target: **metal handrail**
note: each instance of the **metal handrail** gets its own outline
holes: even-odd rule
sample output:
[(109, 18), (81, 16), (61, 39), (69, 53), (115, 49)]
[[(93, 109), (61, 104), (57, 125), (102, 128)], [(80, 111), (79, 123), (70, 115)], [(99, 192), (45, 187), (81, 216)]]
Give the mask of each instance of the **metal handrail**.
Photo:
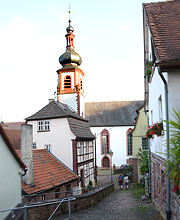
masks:
[[(28, 208), (31, 208), (43, 206), (54, 204), (60, 203), (58, 204), (60, 204), (64, 202), (69, 202), (70, 205), (70, 201), (75, 200), (77, 199), (74, 197), (67, 197), (65, 198), (59, 200), (59, 198), (57, 201), (45, 202), (44, 203), (40, 202), (37, 203), (33, 205), (34, 204), (30, 205), (26, 205), (22, 207), (19, 207), (7, 209), (0, 210), (0, 212), (4, 212), (11, 211), (12, 213), (16, 210), (20, 210), (24, 209), (24, 220), (28, 219), (27, 218), (26, 211)], [(60, 205), (58, 205), (55, 210), (56, 211), (57, 211), (57, 207), (59, 208)], [(69, 217), (71, 212), (69, 209)], [(53, 215), (55, 213), (54, 211)], [(49, 220), (51, 218), (47, 219)], [(69, 207), (70, 209), (70, 206)]]

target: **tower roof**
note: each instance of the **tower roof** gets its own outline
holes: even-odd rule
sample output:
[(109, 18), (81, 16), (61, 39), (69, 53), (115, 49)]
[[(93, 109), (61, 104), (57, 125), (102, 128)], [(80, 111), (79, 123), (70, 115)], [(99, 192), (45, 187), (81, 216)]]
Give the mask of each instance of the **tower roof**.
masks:
[(74, 30), (74, 29), (71, 24), (70, 13), (70, 9), (69, 12), (69, 26), (66, 28), (67, 34), (65, 35), (66, 39), (66, 44), (67, 42), (66, 48), (66, 52), (62, 54), (59, 58), (59, 63), (64, 67), (67, 63), (68, 65), (70, 64), (74, 67), (76, 67), (80, 65), (81, 65), (82, 61), (82, 60), (79, 54), (75, 52), (74, 47), (73, 38), (74, 40), (75, 35), (73, 34)]

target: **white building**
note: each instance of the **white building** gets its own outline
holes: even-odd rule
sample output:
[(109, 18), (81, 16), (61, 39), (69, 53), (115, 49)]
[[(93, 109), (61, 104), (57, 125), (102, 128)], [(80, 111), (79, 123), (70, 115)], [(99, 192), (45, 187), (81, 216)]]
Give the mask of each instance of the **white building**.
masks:
[(69, 106), (65, 104), (51, 100), (50, 99), (50, 103), (33, 115), (27, 118), (26, 119), (27, 124), (31, 124), (33, 127), (33, 144), (34, 148), (43, 149), (45, 148), (51, 152), (60, 160), (77, 174), (81, 177), (81, 186), (87, 186), (90, 180), (94, 183), (94, 141), (95, 137), (91, 132), (89, 126), (88, 121), (80, 116)]
[[(150, 138), (151, 162), (151, 189), (150, 193), (152, 196), (153, 202), (161, 209), (164, 214), (166, 213), (166, 219), (175, 219), (179, 219), (180, 213), (180, 201), (176, 195), (172, 192), (171, 188), (173, 187), (171, 182), (166, 179), (166, 175), (163, 175), (166, 168), (164, 164), (167, 158), (166, 152), (166, 142), (169, 133), (164, 120), (173, 120), (173, 109), (175, 109), (178, 113), (180, 109), (180, 51), (180, 1), (168, 1), (164, 2), (160, 2), (143, 4), (144, 30), (144, 52), (145, 74), (145, 110), (149, 112), (149, 123), (151, 127), (156, 122), (161, 123), (162, 121), (165, 131), (161, 133), (161, 136), (153, 135), (153, 138)], [(150, 60), (152, 65), (148, 66)]]
[[(21, 196), (22, 198), (21, 189), (21, 176), (26, 168), (25, 164), (22, 162), (20, 158), (15, 151), (10, 142), (1, 125), (0, 126), (0, 187), (0, 210), (14, 208), (19, 204), (21, 203)], [(0, 219), (2, 219), (8, 215), (8, 212), (0, 212)]]
[[(143, 101), (119, 101), (115, 102), (97, 102), (85, 103), (85, 115), (89, 122), (92, 133), (97, 137), (96, 142), (96, 151), (97, 161), (96, 163), (99, 168), (110, 168), (112, 163), (112, 165), (119, 166), (127, 163), (127, 159), (129, 159), (132, 155), (132, 131), (134, 124), (135, 117), (137, 116), (136, 111), (138, 109), (143, 105)], [(112, 160), (109, 154), (112, 149), (113, 153)]]

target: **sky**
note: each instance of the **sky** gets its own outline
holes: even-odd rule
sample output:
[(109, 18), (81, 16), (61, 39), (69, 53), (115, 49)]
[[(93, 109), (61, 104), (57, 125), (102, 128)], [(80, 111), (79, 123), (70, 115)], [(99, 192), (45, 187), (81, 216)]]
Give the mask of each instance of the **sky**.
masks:
[[(56, 90), (57, 82), (57, 75), (56, 71), (62, 67), (58, 60), (60, 55), (64, 53), (66, 49), (65, 35), (68, 24), (68, 19), (69, 1), (65, 0), (0, 0), (0, 121), (10, 122), (17, 121), (22, 121), (27, 117), (35, 113), (48, 103), (48, 99), (53, 98)], [(86, 102), (99, 101), (143, 100), (144, 96), (144, 86), (143, 31), (142, 2), (152, 2), (154, 1), (130, 0), (125, 1), (119, 0), (70, 0), (72, 26), (74, 27), (75, 40), (74, 38), (75, 51), (82, 57), (82, 63), (80, 67), (85, 74), (84, 88), (85, 92)]]

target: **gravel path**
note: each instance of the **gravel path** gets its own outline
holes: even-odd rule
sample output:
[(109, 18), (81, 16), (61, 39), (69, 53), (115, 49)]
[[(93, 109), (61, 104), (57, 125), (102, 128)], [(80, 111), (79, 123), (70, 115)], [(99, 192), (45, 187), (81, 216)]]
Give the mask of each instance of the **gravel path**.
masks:
[[(111, 220), (109, 219), (118, 220), (162, 220), (162, 219), (159, 215), (159, 213), (155, 210), (153, 205), (150, 203), (145, 202), (138, 199), (133, 198), (132, 194), (127, 190), (119, 190), (119, 187), (117, 183), (117, 176), (113, 176), (115, 183), (115, 191), (109, 195), (95, 206), (87, 209), (78, 211), (73, 213), (71, 213), (71, 219), (74, 220), (80, 220), (78, 219), (87, 220)], [(62, 220), (67, 219), (67, 215), (62, 215), (64, 216), (54, 218), (53, 220)], [(99, 183), (104, 182), (106, 178), (110, 178), (108, 177), (100, 177)]]

